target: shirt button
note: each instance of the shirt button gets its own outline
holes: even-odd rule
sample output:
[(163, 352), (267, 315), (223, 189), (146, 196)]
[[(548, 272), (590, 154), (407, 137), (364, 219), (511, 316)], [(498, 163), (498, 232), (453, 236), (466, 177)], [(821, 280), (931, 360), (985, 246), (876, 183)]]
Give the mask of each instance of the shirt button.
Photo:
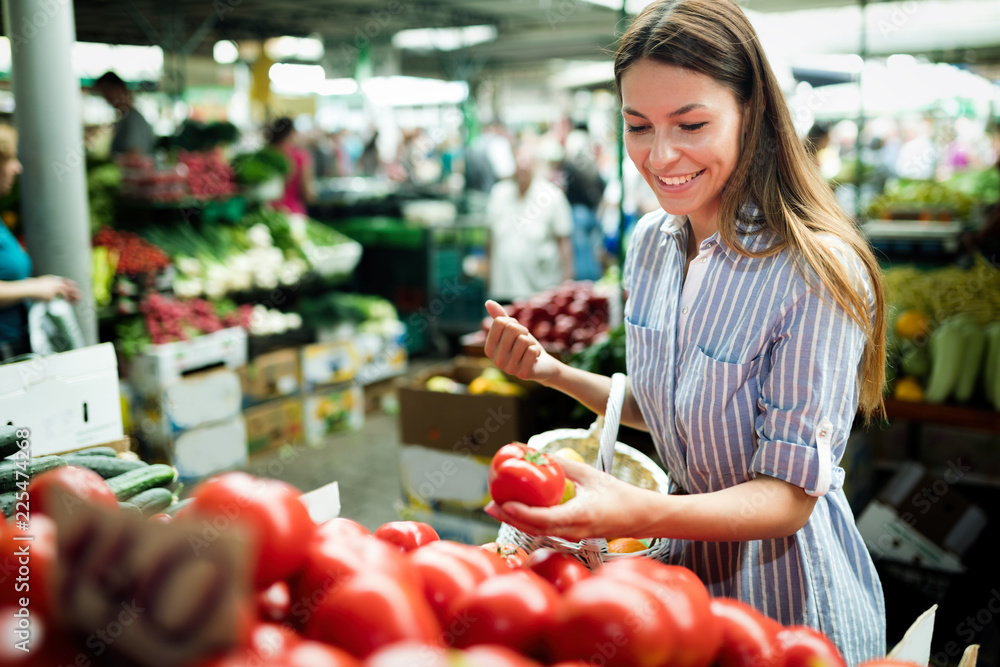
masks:
[(700, 261), (702, 264), (707, 263), (708, 259), (707, 255), (706, 257), (702, 257)]
[(682, 307), (681, 312), (683, 314), (687, 314), (689, 311), (689, 307), (685, 306), (686, 307)]

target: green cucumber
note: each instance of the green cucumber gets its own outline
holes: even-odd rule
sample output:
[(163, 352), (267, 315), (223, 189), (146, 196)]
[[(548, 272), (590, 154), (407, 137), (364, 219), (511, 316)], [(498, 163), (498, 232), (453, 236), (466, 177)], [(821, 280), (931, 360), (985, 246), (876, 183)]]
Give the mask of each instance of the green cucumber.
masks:
[[(33, 478), (49, 470), (68, 465), (62, 457), (53, 455), (34, 458), (26, 462), (21, 459), (0, 461), (0, 494), (16, 490), (19, 482), (27, 481), (24, 477)], [(26, 463), (25, 468), (20, 466)]]
[(173, 467), (165, 464), (152, 464), (126, 472), (107, 480), (108, 485), (119, 500), (123, 500), (149, 489), (170, 484), (176, 479), (177, 473)]
[(943, 403), (953, 392), (961, 371), (965, 341), (965, 325), (961, 316), (956, 316), (940, 324), (930, 335), (930, 358), (932, 367), (925, 391), (925, 400), (930, 403)]
[(142, 518), (142, 513), (140, 508), (128, 502), (120, 501), (118, 503), (119, 511), (123, 514), (130, 515)]
[(1000, 377), (1000, 322), (993, 322), (986, 327), (987, 349), (987, 354), (983, 379), (984, 390), (988, 401), (1000, 410), (1000, 397), (996, 393), (997, 378)]
[(954, 390), (955, 399), (960, 403), (967, 403), (972, 397), (981, 370), (986, 342), (986, 333), (984, 328), (975, 322), (969, 321), (964, 326), (965, 339), (963, 348), (961, 368)]
[(128, 498), (125, 503), (130, 504), (138, 508), (144, 517), (149, 517), (168, 508), (174, 501), (174, 495), (169, 489), (162, 487), (155, 487), (141, 492)]
[(69, 465), (87, 468), (96, 472), (105, 479), (113, 478), (130, 471), (150, 466), (146, 462), (138, 460), (121, 459), (104, 456), (88, 456), (68, 455), (63, 457)]
[(0, 426), (0, 460), (17, 453), (20, 450), (19, 443), (21, 439), (17, 437), (18, 427), (10, 425)]
[(66, 456), (91, 456), (116, 457), (118, 453), (114, 448), (103, 446), (98, 446), (76, 451), (66, 454)]
[(0, 511), (2, 511), (4, 517), (9, 517), (14, 515), (17, 498), (17, 492), (8, 492), (6, 493), (0, 494)]
[(189, 505), (193, 502), (193, 498), (185, 498), (171, 505), (162, 511), (172, 517), (176, 516), (177, 513), (185, 507)]

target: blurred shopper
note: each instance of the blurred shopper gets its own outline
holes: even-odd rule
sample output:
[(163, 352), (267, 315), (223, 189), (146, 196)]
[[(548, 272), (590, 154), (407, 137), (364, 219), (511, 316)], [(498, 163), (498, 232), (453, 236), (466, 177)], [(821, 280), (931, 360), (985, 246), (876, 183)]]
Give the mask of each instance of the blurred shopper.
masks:
[(365, 142), (360, 156), (358, 160), (358, 166), (357, 170), (360, 176), (372, 177), (377, 174), (380, 166), (380, 162), (377, 143), (379, 138), (379, 134), (377, 130), (373, 131), (367, 142)]
[(562, 168), (564, 173), (566, 197), (570, 204), (573, 218), (573, 244), (576, 280), (597, 280), (602, 276), (603, 234), (597, 211), (603, 197), (606, 184), (599, 172), (592, 141), (585, 125), (579, 125), (566, 137), (565, 158)]
[(265, 138), (271, 146), (282, 152), (288, 158), (291, 168), (286, 180), (283, 197), (274, 203), (275, 208), (288, 212), (306, 215), (308, 205), (316, 202), (316, 188), (313, 162), (308, 150), (298, 145), (298, 133), (291, 118), (281, 117), (271, 122), (265, 132)]
[[(32, 262), (6, 225), (0, 221), (0, 361), (5, 360), (30, 351), (27, 323), (27, 301), (48, 301), (61, 296), (72, 303), (79, 298), (79, 289), (71, 279), (50, 275), (31, 278)], [(9, 126), (0, 124), (0, 196), (9, 193), (22, 167), (17, 156), (17, 133)]]
[(152, 153), (155, 141), (155, 135), (151, 126), (134, 105), (133, 95), (125, 83), (116, 73), (108, 71), (94, 82), (93, 89), (100, 95), (116, 110), (117, 118), (114, 127), (110, 150), (112, 156), (124, 154), (144, 155)]
[[(635, 224), (624, 268), (627, 387), (621, 423), (650, 432), (674, 489), (669, 495), (642, 490), (585, 464), (562, 462), (577, 491), (575, 498), (554, 507), (532, 507), (516, 502), (487, 505), (489, 514), (527, 533), (575, 540), (622, 535), (670, 539), (668, 562), (693, 569), (713, 596), (736, 598), (784, 625), (807, 625), (825, 632), (852, 666), (886, 654), (885, 607), (880, 581), (843, 490), (844, 470), (839, 466), (857, 413), (881, 416), (885, 355), (885, 305), (880, 268), (864, 237), (842, 210), (805, 152), (779, 85), (750, 22), (733, 0), (658, 0), (641, 11), (620, 40), (614, 67), (626, 129), (625, 148), (663, 207)], [(600, 414), (606, 409), (612, 380), (557, 361), (496, 302), (486, 303), (493, 320), (484, 350), (502, 371), (561, 390)]]
[(819, 154), (830, 145), (830, 130), (828, 125), (823, 122), (816, 122), (810, 128), (805, 139), (805, 145), (806, 151), (815, 165), (819, 168), (820, 164)]
[(533, 145), (523, 145), (518, 149), (513, 177), (496, 183), (490, 192), (486, 213), (490, 232), (487, 254), (489, 282), (488, 288), (491, 297), (505, 303), (551, 288), (574, 277), (572, 244), (570, 238), (572, 231), (572, 218), (569, 204), (561, 190), (539, 174), (536, 154)]
[(515, 162), (511, 141), (504, 127), (499, 123), (493, 123), (484, 129), (482, 133), (472, 141), (466, 161), (466, 188), (488, 193), (498, 181), (509, 178), (514, 174)]

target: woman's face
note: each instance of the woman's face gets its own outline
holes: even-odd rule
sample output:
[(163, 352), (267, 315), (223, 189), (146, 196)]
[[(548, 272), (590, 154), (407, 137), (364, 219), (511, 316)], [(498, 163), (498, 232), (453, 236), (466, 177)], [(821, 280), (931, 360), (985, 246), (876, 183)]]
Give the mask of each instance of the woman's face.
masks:
[(16, 177), (22, 170), (22, 165), (16, 157), (13, 157), (0, 162), (0, 197), (10, 192)]
[(629, 156), (654, 192), (662, 208), (670, 214), (689, 216), (694, 224), (718, 226), (716, 218), (722, 191), (737, 162), (743, 125), (742, 107), (732, 92), (708, 76), (650, 59), (641, 59), (625, 71), (621, 77), (622, 109), (625, 125), (625, 146)]

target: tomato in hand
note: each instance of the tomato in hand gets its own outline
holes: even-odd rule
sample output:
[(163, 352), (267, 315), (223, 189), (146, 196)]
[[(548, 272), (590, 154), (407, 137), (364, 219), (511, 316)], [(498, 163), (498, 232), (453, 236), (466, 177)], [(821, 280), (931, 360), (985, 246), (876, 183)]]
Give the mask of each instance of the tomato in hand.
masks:
[(384, 646), (400, 641), (411, 640), (432, 645), (439, 645), (441, 629), (430, 607), (419, 591), (408, 584), (381, 573), (366, 571), (357, 574), (329, 593), (306, 622), (305, 633), (306, 638), (324, 641), (339, 647), (358, 658), (364, 658)]
[(560, 464), (547, 454), (535, 450), (522, 443), (511, 443), (500, 448), (492, 459), (488, 473), (489, 494), (496, 503), (501, 504), (510, 501), (518, 501), (530, 506), (544, 507), (557, 505), (562, 502), (566, 488), (566, 476)]
[(393, 521), (381, 525), (374, 533), (375, 537), (396, 545), (404, 552), (409, 552), (423, 545), (440, 539), (435, 529), (427, 523), (412, 521)]
[(549, 638), (553, 660), (589, 660), (601, 655), (609, 667), (657, 667), (667, 664), (674, 650), (675, 640), (672, 624), (664, 615), (661, 604), (652, 592), (630, 582), (602, 576), (594, 576), (572, 586), (563, 596), (563, 608), (557, 628)]
[(670, 661), (671, 667), (706, 667), (712, 663), (721, 645), (721, 629), (712, 616), (710, 607), (711, 597), (701, 580), (688, 568), (665, 564), (650, 558), (633, 557), (612, 561), (601, 571), (601, 576), (627, 581), (644, 587), (656, 596), (663, 604), (663, 613), (673, 627), (675, 643)]
[(783, 628), (776, 634), (784, 656), (784, 667), (846, 667), (846, 662), (840, 651), (826, 635), (816, 629), (805, 626), (792, 626)]
[(564, 593), (574, 584), (591, 576), (586, 566), (574, 557), (550, 548), (541, 548), (532, 552), (525, 561), (524, 565), (554, 585), (560, 593)]
[(481, 549), (490, 554), (496, 555), (504, 561), (508, 567), (512, 569), (521, 567), (528, 558), (527, 552), (522, 548), (514, 544), (491, 542), (480, 546)]
[[(71, 498), (93, 503), (109, 509), (118, 510), (118, 501), (115, 494), (100, 475), (90, 469), (74, 466), (66, 466), (50, 470), (32, 479), (27, 489), (31, 513), (51, 514), (52, 503), (56, 502), (53, 496), (52, 488), (58, 487), (68, 493)], [(64, 502), (71, 502), (67, 497)]]
[(467, 647), (479, 644), (499, 644), (530, 655), (543, 649), (544, 640), (554, 627), (560, 604), (559, 594), (550, 583), (529, 570), (518, 570), (507, 575), (485, 579), (474, 590), (457, 599), (450, 612), (450, 622), (445, 625), (455, 646)]
[(711, 612), (716, 624), (721, 627), (722, 639), (716, 662), (721, 667), (783, 667), (783, 658), (781, 648), (777, 635), (781, 628), (778, 623), (764, 616), (751, 607), (734, 599), (724, 598), (713, 598), (710, 603)]
[(229, 472), (210, 478), (196, 487), (192, 494), (192, 503), (184, 510), (184, 516), (201, 516), (214, 527), (238, 525), (248, 532), (256, 550), (256, 558), (253, 569), (255, 586), (259, 589), (265, 589), (275, 582), (293, 576), (304, 564), (309, 543), (316, 527), (300, 497), (298, 489), (284, 482), (256, 477), (240, 472)]

